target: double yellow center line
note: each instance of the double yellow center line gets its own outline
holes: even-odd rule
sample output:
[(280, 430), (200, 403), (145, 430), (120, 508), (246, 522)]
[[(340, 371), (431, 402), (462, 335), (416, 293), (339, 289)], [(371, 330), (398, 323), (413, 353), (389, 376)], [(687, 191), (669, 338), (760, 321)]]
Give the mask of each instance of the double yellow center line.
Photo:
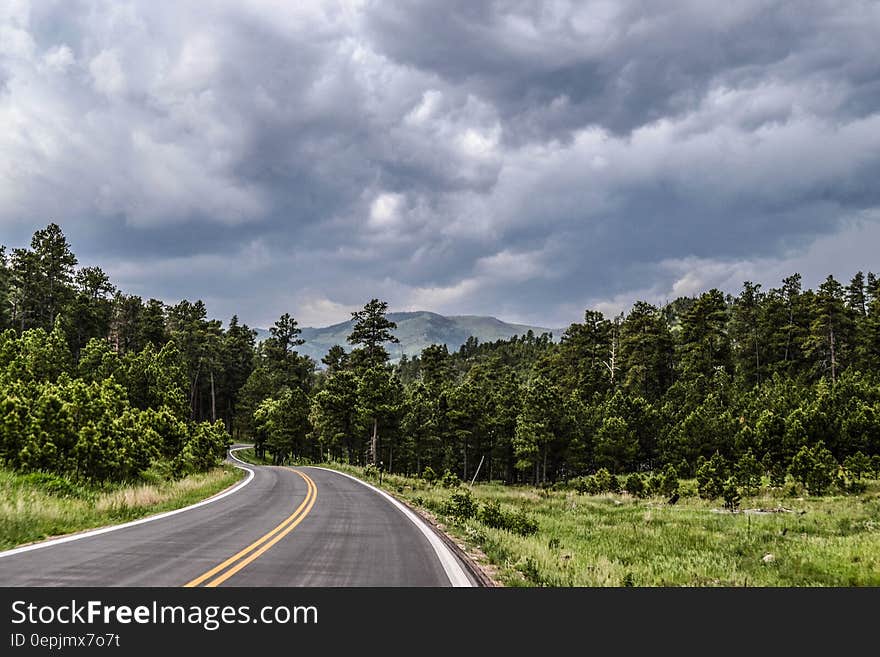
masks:
[(222, 583), (266, 552), (299, 525), (311, 510), (315, 503), (317, 492), (317, 488), (312, 479), (303, 472), (289, 468), (285, 468), (299, 475), (307, 483), (307, 494), (303, 501), (292, 514), (267, 533), (228, 559), (196, 578), (185, 584), (184, 587), (196, 587), (202, 585), (206, 587), (215, 587)]

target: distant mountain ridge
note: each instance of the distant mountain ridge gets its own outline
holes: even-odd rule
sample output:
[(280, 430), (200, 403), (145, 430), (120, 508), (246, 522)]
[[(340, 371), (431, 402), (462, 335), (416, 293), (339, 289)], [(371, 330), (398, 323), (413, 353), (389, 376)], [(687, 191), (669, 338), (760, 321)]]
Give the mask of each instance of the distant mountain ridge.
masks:
[[(557, 329), (504, 322), (494, 317), (470, 315), (446, 316), (427, 311), (388, 313), (387, 318), (396, 323), (398, 328), (393, 332), (401, 343), (385, 345), (392, 360), (397, 361), (404, 353), (409, 357), (418, 355), (426, 347), (432, 344), (446, 344), (450, 352), (455, 351), (473, 335), (482, 343), (508, 339), (516, 335), (524, 335), (530, 330), (536, 335), (552, 332), (554, 340), (558, 340), (564, 329)], [(353, 348), (346, 340), (353, 327), (352, 320), (325, 327), (304, 327), (300, 337), (307, 342), (296, 349), (301, 353), (309, 356), (319, 363), (332, 345), (339, 344), (349, 351)], [(258, 339), (265, 339), (269, 335), (267, 330), (258, 328)]]

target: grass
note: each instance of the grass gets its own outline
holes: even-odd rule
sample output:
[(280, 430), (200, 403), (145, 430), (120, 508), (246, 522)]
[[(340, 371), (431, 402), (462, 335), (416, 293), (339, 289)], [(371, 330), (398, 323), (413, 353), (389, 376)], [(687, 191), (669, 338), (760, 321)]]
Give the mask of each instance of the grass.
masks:
[(39, 473), (24, 475), (0, 468), (0, 549), (6, 549), (51, 537), (128, 521), (154, 514), (183, 507), (211, 496), (242, 479), (242, 471), (224, 464), (207, 472), (191, 475), (178, 480), (158, 480), (153, 482), (98, 488), (75, 483), (63, 478)]
[(247, 463), (255, 465), (273, 465), (273, 462), (271, 458), (261, 458), (257, 456), (253, 448), (246, 448), (244, 449), (236, 450), (235, 455), (241, 460)]
[[(570, 491), (504, 486), (500, 484), (478, 484), (471, 489), (477, 502), (495, 501), (508, 511), (523, 509), (538, 522), (539, 532), (528, 537), (489, 527), (474, 519), (456, 519), (445, 513), (444, 505), (453, 491), (415, 478), (384, 474), (381, 486), (414, 506), (435, 514), (453, 536), (485, 555), (484, 562), (492, 567), (496, 579), (508, 586), (880, 586), (880, 482), (873, 480), (862, 494), (815, 497), (786, 497), (781, 490), (763, 488), (758, 495), (742, 499), (741, 508), (752, 512), (724, 512), (721, 501), (704, 501), (693, 495), (694, 481), (683, 482), (684, 493), (677, 505), (669, 505), (664, 498), (637, 499), (626, 494), (585, 495)], [(362, 469), (335, 463), (329, 466), (378, 482), (377, 477), (367, 477)], [(758, 513), (753, 510), (788, 508), (786, 512)]]

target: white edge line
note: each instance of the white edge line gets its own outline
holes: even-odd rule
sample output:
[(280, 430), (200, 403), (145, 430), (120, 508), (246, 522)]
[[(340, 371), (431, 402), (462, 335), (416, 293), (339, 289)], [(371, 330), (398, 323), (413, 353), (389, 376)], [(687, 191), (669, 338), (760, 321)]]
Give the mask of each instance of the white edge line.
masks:
[(349, 478), (367, 487), (382, 496), (406, 516), (422, 533), (427, 539), (439, 560), (451, 585), (455, 587), (471, 587), (475, 585), (466, 574), (453, 552), (442, 541), (425, 521), (394, 497), (382, 490), (356, 477), (341, 471), (315, 466), (308, 466), (318, 469), (329, 471)]
[[(213, 496), (192, 505), (117, 525), (113, 525), (44, 541), (0, 552), (0, 558), (11, 556), (30, 551), (67, 543), (151, 522), (189, 511), (215, 502), (239, 491), (251, 482), (255, 474), (253, 468), (233, 463), (234, 467), (245, 470), (249, 473), (246, 479), (227, 491)], [(233, 452), (247, 447), (241, 447), (229, 450), (228, 455), (235, 461), (242, 464), (246, 463), (236, 457)]]

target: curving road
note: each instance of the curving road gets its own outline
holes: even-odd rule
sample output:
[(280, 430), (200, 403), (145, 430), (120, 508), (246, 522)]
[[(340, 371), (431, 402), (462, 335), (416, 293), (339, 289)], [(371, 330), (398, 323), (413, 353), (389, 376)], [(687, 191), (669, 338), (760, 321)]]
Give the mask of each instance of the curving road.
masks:
[(442, 543), (432, 529), (387, 495), (341, 473), (314, 467), (290, 468), (237, 464), (251, 473), (238, 489), (181, 511), (129, 523), (117, 529), (100, 530), (19, 548), (0, 553), (0, 585), (5, 586), (416, 586), (470, 586), (476, 584), (456, 556)]

